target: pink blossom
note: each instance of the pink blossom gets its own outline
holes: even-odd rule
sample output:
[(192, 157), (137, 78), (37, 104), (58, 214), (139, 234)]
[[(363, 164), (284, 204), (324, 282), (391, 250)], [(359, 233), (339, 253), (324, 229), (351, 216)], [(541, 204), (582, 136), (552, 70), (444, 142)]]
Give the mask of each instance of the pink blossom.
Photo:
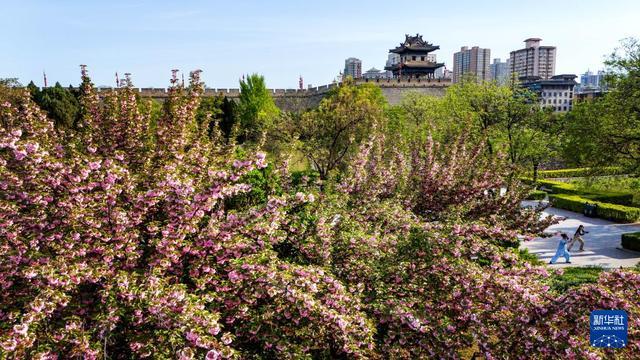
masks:
[(227, 345), (231, 344), (231, 343), (233, 340), (231, 336), (232, 335), (228, 333), (224, 333), (221, 338), (223, 344)]
[(234, 271), (229, 272), (228, 276), (230, 281), (234, 283), (241, 281), (242, 277), (237, 271), (233, 270)]
[(1, 342), (0, 345), (4, 350), (8, 352), (11, 352), (16, 349), (17, 343), (14, 339), (8, 339)]
[(211, 349), (213, 350), (209, 350), (206, 355), (206, 360), (218, 360), (222, 358), (221, 354), (215, 349)]
[(26, 151), (22, 150), (14, 150), (14, 156), (16, 160), (20, 161), (24, 159), (26, 157), (27, 153)]
[(188, 331), (186, 334), (186, 339), (193, 343), (195, 343), (198, 341), (199, 337), (196, 333), (192, 331)]
[(27, 334), (29, 328), (28, 324), (18, 324), (20, 325), (15, 325), (13, 328), (14, 332), (20, 335), (24, 335), (23, 336)]

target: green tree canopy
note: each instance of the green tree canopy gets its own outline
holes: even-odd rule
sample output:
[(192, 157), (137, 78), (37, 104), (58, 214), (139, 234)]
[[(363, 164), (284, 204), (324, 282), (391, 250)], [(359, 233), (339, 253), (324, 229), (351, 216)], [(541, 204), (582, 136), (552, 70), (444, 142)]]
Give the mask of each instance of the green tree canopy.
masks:
[(300, 117), (298, 126), (294, 126), (291, 130), (300, 140), (298, 148), (320, 174), (321, 179), (327, 179), (330, 172), (344, 165), (345, 160), (353, 153), (358, 145), (377, 127), (383, 126), (384, 112), (386, 101), (379, 87), (373, 84), (364, 84), (356, 86), (352, 81), (346, 81), (338, 87), (331, 90), (327, 97), (322, 100), (318, 108), (304, 114)]
[(240, 93), (239, 102), (237, 110), (240, 126), (239, 132), (240, 142), (254, 142), (258, 141), (262, 134), (266, 132), (270, 127), (280, 111), (275, 104), (266, 86), (264, 77), (257, 74), (253, 74), (240, 81)]
[(208, 121), (209, 135), (211, 137), (216, 128), (221, 132), (222, 136), (226, 139), (230, 138), (234, 127), (236, 123), (236, 103), (221, 94), (216, 95), (218, 96), (208, 97), (204, 97), (201, 101), (196, 113), (196, 119), (200, 125)]
[(79, 104), (77, 96), (72, 89), (62, 87), (57, 81), (54, 87), (43, 88), (41, 91), (31, 82), (28, 86), (34, 100), (40, 107), (41, 109), (45, 110), (54, 121), (56, 128), (68, 129), (73, 127), (79, 115)]
[(626, 167), (637, 174), (640, 169), (640, 42), (635, 39), (627, 39), (622, 41), (621, 45), (610, 57), (606, 62), (607, 68), (606, 82), (609, 90), (602, 98), (577, 104), (567, 118), (565, 132), (566, 140), (565, 156), (577, 164), (584, 165), (597, 166), (617, 164)]
[(17, 78), (0, 78), (0, 103), (8, 102), (12, 104), (15, 104), (21, 101), (21, 96), (19, 88), (21, 85)]

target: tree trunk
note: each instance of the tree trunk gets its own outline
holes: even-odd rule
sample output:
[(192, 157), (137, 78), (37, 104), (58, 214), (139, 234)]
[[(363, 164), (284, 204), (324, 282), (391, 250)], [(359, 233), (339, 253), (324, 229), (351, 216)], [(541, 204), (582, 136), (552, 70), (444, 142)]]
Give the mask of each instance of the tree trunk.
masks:
[(534, 162), (533, 165), (533, 179), (534, 183), (537, 182), (538, 176), (538, 168), (539, 164), (536, 162)]

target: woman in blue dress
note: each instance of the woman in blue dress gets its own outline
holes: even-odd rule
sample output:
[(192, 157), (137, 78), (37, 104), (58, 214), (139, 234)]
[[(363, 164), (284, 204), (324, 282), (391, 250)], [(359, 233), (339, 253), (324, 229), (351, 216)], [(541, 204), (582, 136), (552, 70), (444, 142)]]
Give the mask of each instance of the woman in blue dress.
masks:
[(553, 257), (549, 263), (550, 264), (554, 264), (562, 255), (565, 259), (567, 263), (571, 263), (570, 258), (570, 254), (567, 249), (567, 245), (570, 240), (568, 236), (564, 233), (562, 233), (561, 236), (561, 240), (556, 251), (556, 253)]

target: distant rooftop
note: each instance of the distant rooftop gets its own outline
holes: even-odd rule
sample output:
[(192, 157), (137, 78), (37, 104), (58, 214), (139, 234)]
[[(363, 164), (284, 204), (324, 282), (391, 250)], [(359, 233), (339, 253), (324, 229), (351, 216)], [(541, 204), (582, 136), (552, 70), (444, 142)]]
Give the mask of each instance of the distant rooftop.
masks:
[(539, 85), (575, 85), (579, 84), (575, 80), (578, 76), (574, 74), (561, 74), (553, 76), (549, 79), (543, 79), (538, 76), (532, 76), (521, 78), (522, 85), (526, 86)]
[(405, 36), (405, 41), (395, 48), (388, 51), (394, 53), (417, 52), (429, 52), (440, 49), (440, 47), (432, 44), (424, 40), (420, 34), (416, 34), (416, 36), (411, 36), (407, 34)]

